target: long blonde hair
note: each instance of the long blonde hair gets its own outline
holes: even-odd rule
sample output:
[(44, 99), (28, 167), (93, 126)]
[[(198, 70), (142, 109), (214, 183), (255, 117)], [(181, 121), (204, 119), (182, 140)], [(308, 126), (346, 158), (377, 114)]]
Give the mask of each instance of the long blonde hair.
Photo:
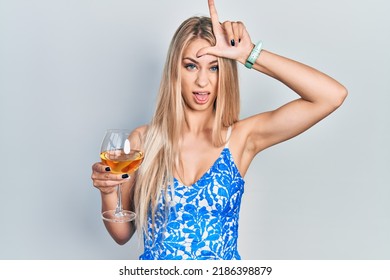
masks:
[[(178, 145), (185, 119), (184, 104), (181, 93), (181, 68), (183, 51), (192, 41), (199, 38), (207, 40), (211, 45), (215, 45), (216, 41), (213, 33), (210, 17), (191, 17), (182, 23), (173, 36), (168, 52), (160, 86), (156, 110), (145, 136), (144, 145), (145, 157), (143, 163), (138, 171), (133, 197), (134, 207), (137, 214), (136, 227), (141, 232), (147, 232), (147, 215), (151, 213), (154, 226), (154, 213), (162, 194), (166, 196), (167, 186), (173, 184), (173, 172), (175, 165), (175, 161), (178, 157)], [(214, 107), (215, 115), (212, 134), (213, 145), (217, 147), (223, 145), (222, 130), (238, 121), (240, 107), (237, 65), (235, 61), (223, 58), (218, 58), (219, 75), (218, 80), (218, 92)]]

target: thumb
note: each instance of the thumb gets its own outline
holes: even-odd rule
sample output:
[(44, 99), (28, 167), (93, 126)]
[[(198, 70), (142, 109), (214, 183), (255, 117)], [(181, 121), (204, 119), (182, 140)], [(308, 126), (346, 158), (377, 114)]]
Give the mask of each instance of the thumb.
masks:
[(212, 46), (210, 47), (205, 47), (199, 50), (198, 49), (197, 55), (196, 53), (197, 58), (201, 57), (205, 55), (210, 55), (219, 56), (217, 55), (217, 51), (216, 47)]

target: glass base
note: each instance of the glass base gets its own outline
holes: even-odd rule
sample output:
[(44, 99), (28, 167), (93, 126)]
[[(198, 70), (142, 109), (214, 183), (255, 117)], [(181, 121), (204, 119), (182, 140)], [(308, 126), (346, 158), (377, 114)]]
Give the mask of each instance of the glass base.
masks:
[(102, 213), (102, 219), (106, 221), (118, 223), (124, 223), (132, 221), (135, 219), (136, 215), (134, 212), (126, 210), (122, 210), (122, 212), (116, 213), (116, 210), (109, 210)]

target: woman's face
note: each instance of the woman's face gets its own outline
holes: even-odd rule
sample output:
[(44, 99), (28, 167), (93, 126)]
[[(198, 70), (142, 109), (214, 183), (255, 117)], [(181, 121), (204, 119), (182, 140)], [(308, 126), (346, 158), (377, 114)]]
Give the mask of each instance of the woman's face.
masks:
[(213, 110), (214, 102), (217, 96), (218, 82), (218, 60), (216, 56), (206, 55), (198, 58), (195, 54), (202, 48), (211, 46), (205, 39), (196, 39), (188, 45), (186, 49), (184, 49), (182, 60), (181, 79), (182, 96), (188, 108), (195, 111)]

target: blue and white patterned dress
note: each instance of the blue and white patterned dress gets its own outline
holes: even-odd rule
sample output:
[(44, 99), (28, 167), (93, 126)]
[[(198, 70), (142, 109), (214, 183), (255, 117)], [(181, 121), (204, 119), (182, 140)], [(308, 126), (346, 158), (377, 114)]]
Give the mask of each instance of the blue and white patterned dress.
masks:
[[(139, 258), (143, 260), (152, 259), (162, 260), (173, 259), (193, 259), (200, 260), (221, 259), (228, 260), (241, 259), (237, 250), (238, 224), (241, 200), (244, 190), (244, 181), (240, 174), (231, 154), (227, 143), (219, 157), (208, 171), (196, 182), (187, 187), (174, 178), (174, 197), (169, 203), (169, 211), (165, 211), (163, 204), (164, 198), (160, 201), (155, 217), (155, 230), (153, 235), (151, 214), (148, 218), (148, 234), (144, 238), (144, 252)], [(229, 137), (231, 128), (227, 131)]]

